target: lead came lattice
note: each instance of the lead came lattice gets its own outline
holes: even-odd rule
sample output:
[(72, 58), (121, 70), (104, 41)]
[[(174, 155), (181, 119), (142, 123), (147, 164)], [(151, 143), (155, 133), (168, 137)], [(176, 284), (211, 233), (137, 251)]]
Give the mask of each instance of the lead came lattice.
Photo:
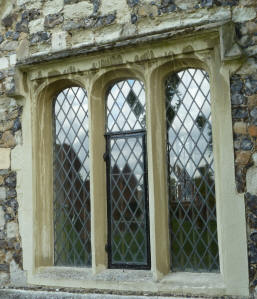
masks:
[(211, 114), (209, 79), (207, 73), (201, 70), (193, 69), (187, 69), (176, 74), (170, 75), (166, 81), (166, 110), (167, 132), (167, 149), (169, 165), (168, 171), (169, 195), (169, 203), (171, 246), (171, 269), (177, 271), (192, 271), (196, 272), (219, 271), (219, 266), (216, 215), (215, 192), (212, 143)]
[(91, 266), (90, 214), (90, 196), (89, 173), (89, 148), (88, 125), (88, 103), (86, 91), (83, 88), (73, 87), (64, 90), (59, 94), (54, 104), (53, 117), (55, 123), (53, 135), (55, 140), (54, 147), (54, 251), (55, 265), (70, 266)]

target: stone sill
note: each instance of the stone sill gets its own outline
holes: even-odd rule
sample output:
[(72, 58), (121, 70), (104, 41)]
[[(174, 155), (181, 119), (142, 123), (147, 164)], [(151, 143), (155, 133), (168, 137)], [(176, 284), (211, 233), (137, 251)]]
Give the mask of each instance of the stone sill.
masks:
[(226, 295), (226, 289), (221, 274), (211, 273), (189, 273), (183, 272), (170, 273), (158, 281), (154, 280), (152, 272), (144, 270), (126, 270), (106, 269), (99, 273), (94, 275), (90, 269), (63, 267), (40, 267), (34, 275), (33, 274), (28, 276), (28, 283), (30, 284), (43, 285), (51, 287), (61, 287), (82, 288), (93, 291), (102, 292), (107, 291), (114, 292), (123, 292), (131, 294), (144, 295), (145, 293), (149, 295), (167, 295), (184, 296), (188, 295), (213, 296), (219, 296)]

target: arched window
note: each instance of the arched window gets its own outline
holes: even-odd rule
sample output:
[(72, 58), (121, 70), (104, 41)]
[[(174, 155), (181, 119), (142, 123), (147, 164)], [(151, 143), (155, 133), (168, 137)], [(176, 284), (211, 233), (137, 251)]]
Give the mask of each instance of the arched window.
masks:
[(145, 93), (143, 83), (137, 80), (129, 79), (114, 84), (108, 92), (106, 106), (107, 115), (106, 122), (106, 146), (108, 213), (108, 259), (110, 268), (150, 268), (149, 230), (148, 209), (147, 178), (146, 149), (145, 110)]
[(54, 261), (55, 265), (70, 266), (91, 266), (91, 261), (90, 215), (90, 206), (89, 151), (88, 120), (88, 101), (86, 92), (83, 88), (73, 87), (64, 90), (58, 94), (53, 106), (53, 119), (54, 163)]
[(206, 72), (198, 69), (188, 69), (171, 75), (165, 81), (166, 105), (167, 143), (168, 165), (169, 209), (170, 239), (171, 245), (171, 268), (175, 271), (200, 271), (198, 272), (219, 271), (219, 266), (216, 215), (215, 192), (212, 135), (211, 116), (210, 93), (209, 79)]

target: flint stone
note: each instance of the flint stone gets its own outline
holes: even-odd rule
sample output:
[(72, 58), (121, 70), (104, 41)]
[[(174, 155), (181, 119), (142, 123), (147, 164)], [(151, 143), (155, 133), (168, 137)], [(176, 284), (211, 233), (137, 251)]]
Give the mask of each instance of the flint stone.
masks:
[(0, 264), (0, 271), (3, 272), (9, 272), (9, 265), (7, 264)]
[(201, 6), (204, 7), (211, 7), (213, 4), (213, 0), (201, 0)]
[(29, 22), (36, 19), (39, 15), (40, 17), (40, 13), (39, 10), (35, 9), (30, 9), (32, 10), (25, 10), (22, 15), (22, 20), (27, 20)]
[(5, 78), (5, 74), (2, 72), (0, 72), (0, 80), (4, 79)]
[(248, 192), (246, 193), (247, 205), (253, 215), (257, 216), (257, 197), (256, 195), (252, 195)]
[(44, 26), (47, 28), (52, 28), (56, 26), (57, 25), (62, 23), (64, 19), (60, 14), (51, 14), (47, 16), (46, 16), (44, 20)]
[(6, 194), (7, 196), (7, 198), (13, 198), (17, 196), (16, 190), (14, 189), (8, 189)]
[(13, 133), (21, 129), (21, 123), (19, 118), (16, 118), (13, 125), (12, 131)]
[(5, 214), (1, 206), (0, 209), (0, 228), (3, 229), (5, 224), (5, 217), (4, 219)]
[(129, 7), (133, 7), (139, 4), (139, 0), (127, 0), (127, 3)]
[(49, 40), (51, 36), (50, 33), (46, 32), (41, 31), (43, 32), (38, 32), (31, 35), (30, 40), (31, 44), (35, 44), (39, 42), (43, 42)]
[(241, 142), (241, 149), (246, 151), (251, 150), (253, 146), (253, 141), (252, 143), (251, 139), (247, 138), (243, 138)]
[(22, 32), (29, 33), (28, 25), (28, 21), (27, 20), (23, 20), (19, 22), (16, 24), (16, 32)]
[(254, 232), (250, 234), (250, 238), (253, 242), (257, 243), (257, 232)]
[(245, 97), (241, 94), (233, 94), (231, 98), (232, 105), (240, 105), (245, 103)]
[(2, 19), (2, 25), (5, 27), (11, 27), (13, 23), (13, 15), (10, 15), (6, 16), (6, 17)]
[(250, 111), (250, 115), (255, 121), (257, 118), (257, 107), (256, 107)]
[(136, 14), (132, 14), (131, 17), (131, 23), (134, 24), (137, 22), (137, 15)]
[(7, 228), (7, 237), (8, 239), (17, 237), (18, 233), (18, 224), (15, 222), (10, 222), (6, 224)]
[(251, 95), (257, 93), (257, 79), (253, 78), (254, 77), (250, 77), (246, 80), (245, 84), (246, 88), (246, 91), (247, 95)]
[(252, 264), (256, 264), (257, 262), (257, 247), (255, 245), (251, 244), (248, 246), (249, 254), (249, 262)]
[(16, 176), (13, 172), (13, 174), (9, 176), (5, 179), (5, 182), (6, 186), (11, 187), (16, 187)]
[(242, 108), (237, 108), (239, 109), (234, 109), (233, 108), (232, 115), (234, 119), (244, 119), (248, 117), (248, 111), (246, 109)]
[(241, 91), (243, 87), (243, 82), (239, 79), (235, 80), (234, 81), (232, 77), (231, 92), (233, 93), (237, 93)]
[(250, 228), (257, 229), (257, 217), (253, 216), (255, 215), (250, 214), (249, 217), (249, 222)]

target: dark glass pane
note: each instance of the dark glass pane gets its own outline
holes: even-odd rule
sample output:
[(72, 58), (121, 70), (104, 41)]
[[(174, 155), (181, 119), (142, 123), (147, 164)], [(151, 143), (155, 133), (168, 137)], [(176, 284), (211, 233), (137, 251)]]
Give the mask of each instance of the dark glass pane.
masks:
[(198, 272), (215, 271), (219, 271), (219, 264), (216, 217), (215, 192), (212, 139), (210, 95), (209, 79), (207, 73), (201, 70), (193, 69), (187, 69), (176, 74), (170, 75), (166, 81), (166, 110), (167, 132), (167, 151), (169, 164), (168, 168), (169, 200), (169, 214), (171, 242), (171, 269), (177, 271), (194, 271)]
[(53, 134), (54, 142), (54, 253), (55, 265), (70, 266), (91, 266), (90, 215), (90, 201), (89, 166), (89, 148), (88, 125), (88, 101), (86, 92), (83, 88), (74, 87), (63, 90), (58, 96), (54, 104), (53, 114), (54, 124), (54, 130)]

